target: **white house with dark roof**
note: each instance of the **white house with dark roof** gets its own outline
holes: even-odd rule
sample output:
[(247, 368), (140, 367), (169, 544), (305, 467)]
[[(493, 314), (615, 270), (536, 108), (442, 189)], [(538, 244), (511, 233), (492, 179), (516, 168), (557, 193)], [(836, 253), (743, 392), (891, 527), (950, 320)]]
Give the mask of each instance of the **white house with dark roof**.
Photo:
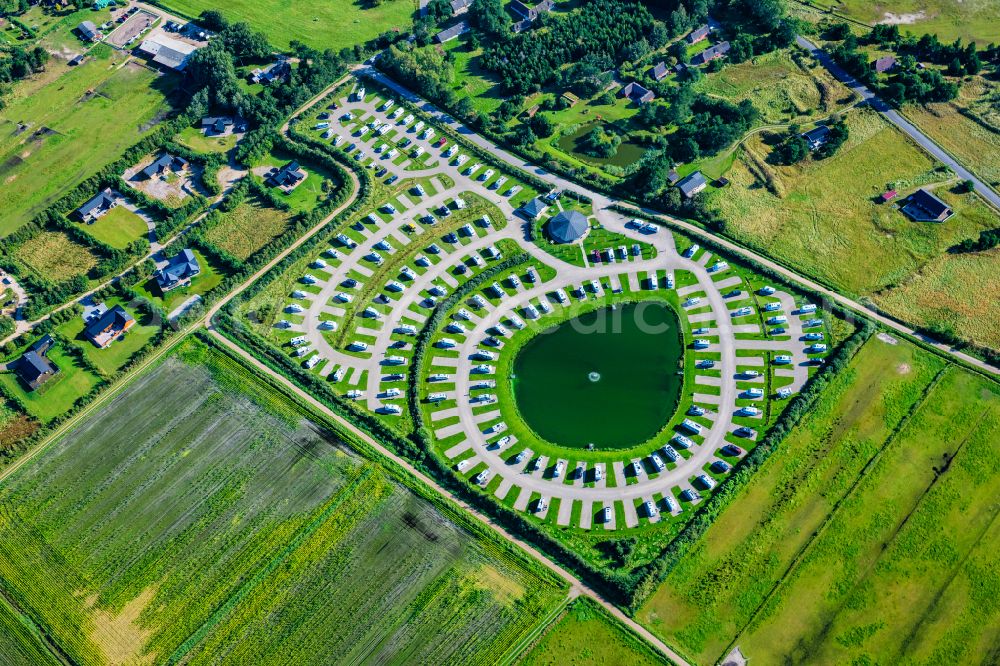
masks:
[(85, 203), (74, 212), (80, 221), (87, 223), (92, 223), (112, 209), (118, 204), (118, 194), (109, 188), (106, 188)]

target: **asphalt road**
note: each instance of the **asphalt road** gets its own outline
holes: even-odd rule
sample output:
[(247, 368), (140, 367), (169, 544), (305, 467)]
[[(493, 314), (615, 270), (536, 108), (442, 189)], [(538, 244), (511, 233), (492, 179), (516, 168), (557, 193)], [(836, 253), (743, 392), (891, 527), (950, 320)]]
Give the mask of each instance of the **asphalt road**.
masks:
[(798, 45), (810, 51), (817, 60), (839, 80), (860, 96), (862, 100), (909, 136), (936, 159), (949, 167), (962, 179), (972, 181), (977, 192), (994, 206), (1000, 210), (1000, 195), (963, 166), (894, 109), (877, 97), (871, 89), (839, 67), (827, 53), (813, 42), (799, 35), (796, 40)]

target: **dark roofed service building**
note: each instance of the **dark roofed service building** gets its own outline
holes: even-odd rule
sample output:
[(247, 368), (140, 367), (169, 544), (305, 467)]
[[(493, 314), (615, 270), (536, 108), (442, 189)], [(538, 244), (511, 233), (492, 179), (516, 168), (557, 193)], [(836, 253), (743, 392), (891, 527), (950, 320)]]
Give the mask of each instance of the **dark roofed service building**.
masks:
[(116, 305), (112, 308), (107, 310), (102, 315), (91, 322), (85, 329), (85, 334), (88, 339), (99, 348), (106, 348), (117, 338), (135, 324), (134, 318), (129, 315), (120, 305)]
[(650, 74), (654, 80), (659, 81), (666, 77), (669, 73), (669, 69), (664, 61), (661, 61), (651, 68)]
[(708, 48), (694, 55), (691, 59), (691, 65), (700, 65), (705, 64), (717, 58), (724, 56), (730, 49), (730, 44), (727, 40), (718, 44)]
[(76, 210), (75, 214), (81, 221), (89, 223), (99, 218), (117, 205), (117, 196), (115, 192), (109, 188), (106, 188)]
[(59, 368), (47, 358), (47, 352), (55, 342), (50, 335), (46, 334), (18, 359), (14, 368), (19, 378), (28, 386), (29, 390), (34, 390), (46, 382), (59, 372)]
[(535, 219), (545, 212), (547, 206), (544, 201), (537, 197), (523, 204), (520, 210), (528, 217), (531, 219)]
[(677, 182), (676, 186), (686, 198), (691, 199), (698, 193), (707, 187), (707, 182), (703, 174), (699, 171), (696, 171)]
[(925, 189), (921, 188), (909, 196), (900, 210), (915, 221), (943, 222), (953, 215), (954, 211), (943, 201)]
[(643, 104), (651, 101), (655, 98), (655, 94), (643, 86), (636, 82), (631, 82), (622, 88), (620, 96), (628, 98), (637, 104)]
[(181, 172), (189, 166), (188, 161), (182, 157), (170, 155), (169, 153), (164, 153), (151, 164), (142, 170), (144, 176), (150, 179), (163, 174), (169, 170), (175, 172)]
[(554, 216), (548, 221), (546, 229), (548, 235), (555, 243), (570, 243), (580, 239), (585, 235), (589, 227), (586, 217), (579, 211), (563, 211)]

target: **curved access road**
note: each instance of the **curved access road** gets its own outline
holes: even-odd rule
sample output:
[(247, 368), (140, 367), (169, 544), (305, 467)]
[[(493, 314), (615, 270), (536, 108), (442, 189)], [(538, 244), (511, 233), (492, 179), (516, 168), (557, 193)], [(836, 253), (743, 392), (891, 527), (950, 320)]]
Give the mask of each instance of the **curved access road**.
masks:
[[(664, 214), (658, 211), (642, 208), (581, 186), (508, 152), (466, 126), (407, 88), (369, 66), (358, 66), (355, 72), (369, 77), (393, 91), (431, 116), (438, 122), (453, 129), (465, 139), (517, 168), (530, 173), (557, 188), (582, 194), (592, 198), (595, 216), (603, 223), (608, 221), (611, 206), (616, 204), (642, 212), (697, 237), (708, 238), (733, 253), (764, 265), (788, 280), (820, 294), (843, 307), (861, 314), (902, 335), (917, 339), (964, 363), (996, 376), (1000, 374), (1000, 369), (955, 348), (916, 331), (913, 327), (881, 314), (855, 300), (821, 285), (766, 257), (717, 235), (710, 234), (699, 226)], [(977, 190), (986, 200), (1000, 208), (1000, 196), (963, 167), (896, 112), (887, 108), (879, 109), (873, 102), (873, 107), (877, 109), (941, 161), (953, 168), (958, 175), (974, 182)], [(804, 38), (798, 37), (799, 43), (811, 51), (832, 73), (865, 98), (885, 107), (872, 92), (837, 67), (826, 53)], [(607, 226), (615, 227), (613, 219)]]

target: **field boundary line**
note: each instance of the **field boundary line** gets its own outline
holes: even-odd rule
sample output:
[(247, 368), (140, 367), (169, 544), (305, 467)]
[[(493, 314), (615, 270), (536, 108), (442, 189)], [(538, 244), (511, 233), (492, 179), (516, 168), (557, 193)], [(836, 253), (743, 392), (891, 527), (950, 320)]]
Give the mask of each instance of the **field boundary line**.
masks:
[(516, 662), (519, 657), (537, 640), (541, 638), (554, 623), (560, 620), (566, 612), (569, 605), (578, 595), (574, 595), (572, 588), (562, 601), (554, 608), (551, 613), (519, 642), (511, 646), (498, 661), (499, 666), (508, 666)]
[(819, 526), (792, 559), (782, 574), (778, 579), (722, 653), (720, 659), (731, 652), (748, 629), (776, 594), (810, 549), (824, 533), (839, 511), (844, 502), (848, 500), (866, 477), (869, 471), (881, 458), (884, 453), (903, 429), (923, 406), (933, 390), (940, 383), (945, 373), (953, 366), (949, 364), (943, 367), (932, 379), (924, 389), (919, 398), (888, 436), (879, 449), (864, 465), (847, 491), (836, 501)]

